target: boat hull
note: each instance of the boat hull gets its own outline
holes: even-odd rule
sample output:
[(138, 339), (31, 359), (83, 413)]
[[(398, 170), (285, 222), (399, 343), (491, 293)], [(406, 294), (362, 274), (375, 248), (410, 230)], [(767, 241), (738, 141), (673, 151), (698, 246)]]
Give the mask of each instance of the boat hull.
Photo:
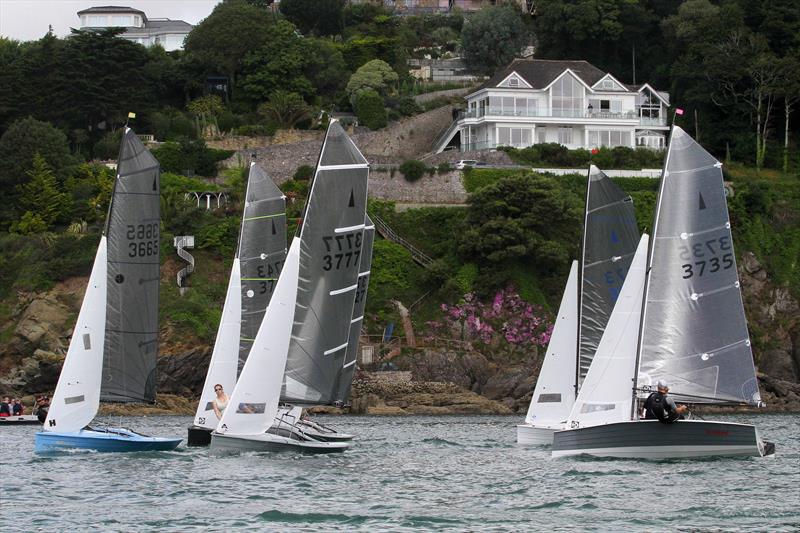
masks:
[(196, 426), (191, 426), (188, 428), (187, 441), (187, 446), (194, 447), (202, 447), (209, 446), (211, 441), (211, 435), (213, 430), (208, 428)]
[(553, 435), (559, 429), (547, 427), (539, 427), (529, 424), (517, 424), (517, 443), (524, 445), (537, 446), (550, 446), (553, 442)]
[(350, 443), (336, 442), (327, 442), (311, 440), (302, 441), (291, 438), (266, 433), (254, 435), (227, 435), (212, 433), (210, 448), (211, 453), (230, 454), (249, 452), (291, 452), (308, 454), (341, 453), (350, 447)]
[(108, 428), (108, 430), (94, 430), (86, 429), (75, 432), (54, 432), (46, 431), (38, 432), (35, 437), (35, 452), (42, 453), (64, 451), (76, 449), (94, 450), (98, 452), (129, 452), (152, 451), (170, 451), (176, 449), (183, 439), (175, 439), (145, 436), (124, 428)]
[(36, 415), (20, 415), (12, 416), (14, 415), (7, 417), (0, 417), (0, 427), (7, 425), (40, 425), (42, 424)]
[(648, 421), (642, 420), (615, 423), (561, 431), (554, 433), (552, 457), (584, 455), (603, 457), (651, 459), (690, 458), (724, 456), (762, 456), (774, 453), (774, 444), (762, 442), (754, 425), (734, 423), (696, 420), (683, 420), (670, 424), (664, 424), (656, 420)]

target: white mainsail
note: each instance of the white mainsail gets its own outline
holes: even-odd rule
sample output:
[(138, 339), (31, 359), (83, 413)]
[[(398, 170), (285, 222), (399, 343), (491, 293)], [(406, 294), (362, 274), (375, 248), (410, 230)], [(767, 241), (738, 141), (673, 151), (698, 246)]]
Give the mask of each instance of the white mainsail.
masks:
[(219, 383), (228, 394), (235, 387), (239, 355), (241, 308), (241, 295), (240, 266), (238, 256), (233, 262), (221, 319), (216, 338), (207, 374), (194, 420), (195, 425), (213, 430), (218, 426), (218, 420), (211, 404), (215, 398), (214, 386)]
[(578, 261), (573, 261), (552, 334), (525, 421), (538, 427), (560, 427), (568, 416), (575, 399), (575, 376), (574, 371), (577, 354), (576, 336), (578, 317)]
[(642, 307), (642, 303), (649, 236), (645, 234), (642, 236), (618, 298), (569, 417), (567, 426), (575, 428), (629, 420), (633, 398), (632, 389), (632, 378), (635, 372), (638, 337)]
[(218, 426), (217, 432), (230, 435), (243, 435), (262, 434), (271, 427), (278, 411), (278, 406), (294, 317), (298, 285), (300, 246), (300, 239), (295, 237), (290, 247), (282, 270), (263, 320), (253, 343), (250, 353)]
[(74, 432), (79, 431), (91, 422), (99, 409), (105, 334), (107, 283), (107, 244), (105, 234), (100, 240), (92, 270), (75, 327), (44, 427), (44, 431)]

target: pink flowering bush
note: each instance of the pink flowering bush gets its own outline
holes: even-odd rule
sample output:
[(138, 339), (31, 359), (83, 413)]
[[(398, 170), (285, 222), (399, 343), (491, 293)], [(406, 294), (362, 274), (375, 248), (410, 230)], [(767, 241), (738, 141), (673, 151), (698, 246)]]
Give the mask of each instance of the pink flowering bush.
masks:
[(548, 345), (552, 331), (552, 322), (547, 314), (540, 306), (529, 304), (522, 299), (513, 287), (508, 287), (497, 292), (490, 303), (481, 302), (471, 293), (467, 293), (459, 303), (451, 306), (446, 304), (440, 306), (444, 316), (441, 321), (431, 321), (426, 324), (434, 335), (443, 336), (458, 335), (462, 341), (513, 352), (517, 349), (528, 349)]

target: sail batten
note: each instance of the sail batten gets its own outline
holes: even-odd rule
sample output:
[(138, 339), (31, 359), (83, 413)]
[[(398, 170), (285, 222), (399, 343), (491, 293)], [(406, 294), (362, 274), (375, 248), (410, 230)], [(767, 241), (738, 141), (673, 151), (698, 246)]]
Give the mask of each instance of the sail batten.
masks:
[(707, 398), (709, 402), (742, 402), (757, 405), (760, 399), (736, 265), (721, 166), (715, 159), (679, 127), (674, 127), (670, 143), (657, 209), (640, 340), (637, 387), (651, 387), (661, 378), (670, 383), (670, 393), (678, 399)]

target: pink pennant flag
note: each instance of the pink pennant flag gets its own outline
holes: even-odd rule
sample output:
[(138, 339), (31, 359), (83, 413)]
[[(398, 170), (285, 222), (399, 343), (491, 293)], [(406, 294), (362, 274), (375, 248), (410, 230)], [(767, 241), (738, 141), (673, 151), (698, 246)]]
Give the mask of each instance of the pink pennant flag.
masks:
[(676, 108), (675, 110), (675, 114), (678, 115), (682, 115), (684, 114), (684, 110), (680, 108)]

